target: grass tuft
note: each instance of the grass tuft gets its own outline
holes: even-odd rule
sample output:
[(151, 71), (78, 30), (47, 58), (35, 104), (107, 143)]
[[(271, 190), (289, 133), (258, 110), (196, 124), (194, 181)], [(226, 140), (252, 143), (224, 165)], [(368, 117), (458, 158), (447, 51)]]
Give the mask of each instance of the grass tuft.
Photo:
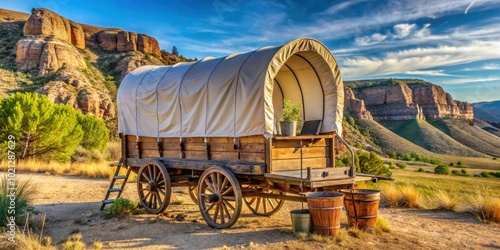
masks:
[(29, 210), (30, 206), (29, 204), (36, 193), (36, 190), (33, 186), (30, 179), (16, 177), (15, 180), (10, 180), (7, 175), (8, 174), (3, 174), (0, 178), (0, 225), (7, 225), (7, 218), (9, 215), (9, 207), (11, 207), (11, 201), (10, 197), (13, 186), (12, 185), (16, 188), (14, 192), (14, 199), (13, 203), (16, 205), (14, 210), (17, 224), (21, 224), (25, 218), (24, 214)]
[(477, 191), (476, 193), (469, 196), (468, 201), (467, 208), (466, 210), (471, 213), (478, 217), (478, 219), (485, 223), (489, 223), (493, 222), (500, 223), (500, 197), (493, 197), (486, 195), (481, 191)]
[(66, 250), (82, 250), (86, 249), (86, 246), (84, 242), (82, 242), (82, 235), (79, 233), (75, 234), (73, 234), (68, 237), (64, 242), (62, 245), (63, 249)]
[(123, 217), (135, 214), (137, 214), (138, 210), (137, 211), (139, 203), (138, 202), (134, 202), (127, 199), (119, 198), (117, 198), (111, 205), (108, 210), (104, 211), (103, 216), (105, 218), (110, 219), (108, 218), (119, 217)]
[(385, 218), (380, 215), (378, 215), (375, 227), (375, 231), (379, 234), (383, 233), (381, 232), (391, 233), (392, 231), (392, 229)]
[(357, 227), (350, 227), (347, 232), (348, 232), (349, 235), (355, 238), (361, 238), (363, 234), (363, 230), (362, 230)]
[(413, 186), (399, 186), (395, 184), (391, 183), (391, 184), (382, 186), (381, 194), (383, 199), (385, 203), (388, 207), (400, 207), (415, 208), (419, 208), (423, 207), (422, 199), (422, 195), (418, 189)]
[(430, 201), (432, 205), (431, 206), (437, 209), (440, 209), (452, 211), (458, 211), (459, 203), (460, 199), (457, 194), (458, 194), (458, 190), (453, 192), (448, 192), (441, 188), (437, 188), (434, 196)]

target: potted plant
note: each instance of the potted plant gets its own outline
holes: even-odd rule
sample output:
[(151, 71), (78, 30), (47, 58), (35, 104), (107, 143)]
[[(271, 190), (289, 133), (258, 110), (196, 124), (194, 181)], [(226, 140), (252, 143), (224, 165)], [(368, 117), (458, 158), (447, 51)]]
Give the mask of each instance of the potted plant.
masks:
[(292, 105), (291, 101), (287, 99), (284, 99), (283, 104), (283, 108), (282, 117), (280, 120), (281, 131), (283, 136), (296, 136), (297, 124), (300, 120), (301, 122), (302, 107), (302, 103), (300, 102), (294, 105)]

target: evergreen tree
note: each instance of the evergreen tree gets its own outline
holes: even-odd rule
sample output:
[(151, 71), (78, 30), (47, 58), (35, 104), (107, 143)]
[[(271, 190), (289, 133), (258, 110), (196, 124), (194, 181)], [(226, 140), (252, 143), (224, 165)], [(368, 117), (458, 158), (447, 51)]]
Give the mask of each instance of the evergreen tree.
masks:
[(92, 114), (84, 115), (80, 113), (78, 115), (78, 122), (81, 126), (84, 133), (84, 135), (80, 145), (86, 149), (93, 150), (97, 150), (103, 152), (106, 148), (107, 144), (109, 140), (109, 131), (106, 126), (106, 124), (103, 120), (98, 118)]
[(60, 161), (68, 161), (76, 148), (81, 142), (83, 135), (83, 131), (77, 120), (77, 113), (72, 107), (62, 104), (54, 104), (45, 96), (39, 95), (36, 93), (17, 93), (6, 99), (0, 103), (0, 144), (5, 144), (8, 136), (11, 135), (15, 136), (16, 146), (15, 150), (17, 159), (24, 159), (33, 157), (48, 160), (54, 159)]
[(179, 55), (178, 48), (177, 50), (176, 46), (173, 46), (172, 50), (172, 54), (178, 56)]

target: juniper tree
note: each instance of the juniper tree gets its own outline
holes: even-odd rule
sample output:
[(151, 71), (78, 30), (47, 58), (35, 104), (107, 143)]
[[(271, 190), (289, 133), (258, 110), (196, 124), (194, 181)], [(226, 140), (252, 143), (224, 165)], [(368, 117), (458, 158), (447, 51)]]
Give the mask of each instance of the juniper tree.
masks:
[(98, 118), (92, 114), (82, 115), (84, 114), (78, 114), (78, 122), (81, 126), (84, 133), (84, 135), (80, 145), (86, 149), (95, 150), (102, 152), (106, 149), (107, 144), (109, 140), (109, 131), (106, 126), (106, 124), (103, 120)]

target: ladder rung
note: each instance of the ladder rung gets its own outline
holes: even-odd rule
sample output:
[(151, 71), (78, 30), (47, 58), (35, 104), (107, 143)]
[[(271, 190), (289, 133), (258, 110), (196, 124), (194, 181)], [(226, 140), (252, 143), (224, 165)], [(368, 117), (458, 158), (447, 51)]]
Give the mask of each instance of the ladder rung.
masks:
[(108, 200), (103, 200), (102, 202), (103, 204), (107, 204), (114, 203), (114, 199), (110, 199)]
[(124, 175), (117, 175), (119, 176), (114, 176), (114, 179), (125, 179), (128, 177)]
[(111, 188), (107, 190), (109, 191), (107, 192), (116, 192), (124, 190), (121, 188)]

